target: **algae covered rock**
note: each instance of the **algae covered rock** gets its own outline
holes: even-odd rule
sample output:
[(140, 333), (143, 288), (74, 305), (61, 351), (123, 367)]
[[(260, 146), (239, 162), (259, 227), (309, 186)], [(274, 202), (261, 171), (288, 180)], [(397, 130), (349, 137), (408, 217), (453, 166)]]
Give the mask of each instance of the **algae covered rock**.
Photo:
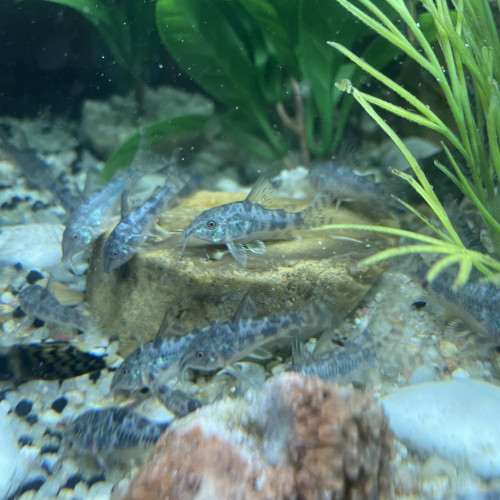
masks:
[(389, 465), (392, 437), (382, 410), (369, 395), (353, 389), (326, 383), (317, 378), (307, 378), (297, 374), (286, 373), (269, 380), (260, 391), (249, 393), (246, 398), (227, 400), (202, 408), (189, 416), (173, 423), (159, 441), (149, 461), (139, 472), (130, 487), (125, 499), (232, 499), (239, 498), (264, 499), (306, 498), (351, 499), (357, 498), (370, 499), (389, 498)]
[[(91, 260), (87, 282), (87, 299), (93, 313), (102, 319), (101, 327), (109, 334), (119, 334), (122, 354), (126, 354), (137, 347), (137, 338), (147, 341), (155, 334), (167, 310), (181, 332), (207, 324), (219, 315), (221, 303), (230, 307), (232, 314), (242, 296), (249, 292), (261, 315), (265, 315), (282, 310), (298, 310), (310, 301), (323, 300), (339, 317), (344, 317), (359, 303), (383, 268), (379, 266), (353, 271), (354, 266), (368, 256), (393, 244), (395, 239), (373, 233), (302, 230), (294, 240), (266, 242), (266, 253), (262, 255), (250, 255), (247, 268), (242, 269), (223, 247), (208, 246), (202, 243), (187, 247), (181, 259), (179, 245), (183, 237), (182, 233), (175, 234), (155, 250), (139, 254), (110, 277), (102, 272), (102, 239), (96, 243)], [(165, 213), (160, 224), (163, 229), (174, 232), (184, 229), (202, 210), (245, 198), (244, 193), (233, 193), (201, 191), (178, 207)], [(339, 209), (329, 208), (333, 220), (337, 223), (374, 223), (367, 217), (343, 207)], [(295, 211), (302, 208), (297, 201), (279, 200), (282, 207), (293, 202)], [(379, 222), (394, 225), (394, 218), (387, 218)]]

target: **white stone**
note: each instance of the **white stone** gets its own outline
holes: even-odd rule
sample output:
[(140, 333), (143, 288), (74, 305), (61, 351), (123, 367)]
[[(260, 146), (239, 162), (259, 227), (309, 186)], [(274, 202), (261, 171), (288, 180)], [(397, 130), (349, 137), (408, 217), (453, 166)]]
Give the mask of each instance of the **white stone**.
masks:
[(11, 417), (6, 414), (4, 405), (0, 409), (0, 434), (2, 443), (0, 449), (0, 498), (7, 498), (15, 492), (22, 484), (27, 474), (30, 463), (21, 453), (14, 433), (11, 426)]
[(61, 243), (64, 226), (57, 224), (26, 224), (28, 225), (10, 226), (3, 227), (0, 236), (0, 264), (13, 265), (20, 263), (26, 268), (50, 269), (58, 265), (61, 260)]
[(500, 427), (497, 422), (500, 411), (500, 388), (486, 382), (466, 380), (460, 381), (453, 380), (418, 384), (395, 390), (380, 401), (390, 420), (390, 426), (396, 436), (410, 448), (423, 453), (435, 453), (457, 465), (467, 462), (475, 472), (485, 479), (500, 477)]
[(92, 485), (89, 491), (87, 499), (98, 500), (107, 500), (110, 498), (112, 487), (113, 489), (113, 483), (100, 481)]

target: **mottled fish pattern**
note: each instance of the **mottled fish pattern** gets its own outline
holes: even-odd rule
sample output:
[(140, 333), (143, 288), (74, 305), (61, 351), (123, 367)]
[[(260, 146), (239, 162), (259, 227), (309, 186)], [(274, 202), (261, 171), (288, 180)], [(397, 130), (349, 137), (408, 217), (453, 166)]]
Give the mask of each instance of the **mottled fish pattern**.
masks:
[(104, 272), (109, 273), (129, 261), (141, 249), (160, 215), (169, 207), (174, 206), (179, 198), (187, 195), (193, 190), (190, 186), (193, 181), (187, 182), (183, 179), (178, 170), (171, 167), (164, 186), (157, 188), (150, 198), (139, 207), (134, 210), (130, 211), (128, 207), (126, 192), (122, 196), (122, 203), (121, 218), (107, 239), (103, 249), (103, 266)]
[(122, 194), (127, 190), (145, 173), (152, 173), (169, 165), (169, 160), (150, 151), (144, 150), (140, 147), (130, 167), (122, 174), (114, 178), (103, 188), (86, 197), (70, 217), (63, 234), (62, 245), (63, 260), (72, 266), (72, 259), (82, 251), (87, 251), (91, 242), (112, 227)]
[(365, 347), (352, 343), (333, 351), (319, 355), (310, 354), (297, 337), (292, 344), (292, 370), (304, 375), (311, 376), (317, 376), (326, 381), (338, 381), (347, 376), (360, 367), (375, 364), (375, 355), (372, 347)]
[[(54, 173), (54, 169), (39, 158), (34, 151), (27, 146), (23, 149), (18, 148), (9, 142), (4, 133), (0, 131), (0, 147), (8, 157), (20, 167), (26, 180), (28, 186), (33, 189), (43, 189), (51, 192), (61, 205), (68, 213), (72, 213), (76, 209), (80, 203), (80, 197), (74, 194), (68, 187), (69, 181), (66, 174), (63, 171), (57, 178)], [(25, 136), (24, 141), (27, 143)]]
[(247, 264), (247, 251), (256, 254), (265, 254), (265, 246), (262, 240), (289, 239), (292, 231), (326, 224), (329, 220), (323, 209), (330, 205), (330, 198), (319, 195), (314, 199), (310, 206), (299, 212), (288, 212), (283, 209), (269, 209), (264, 206), (269, 203), (271, 186), (269, 182), (265, 177), (261, 177), (254, 186), (245, 200), (226, 204), (204, 211), (184, 230), (183, 254), (188, 240), (192, 237), (217, 245), (226, 245), (230, 253), (241, 267), (245, 268)]
[(460, 318), (474, 331), (485, 336), (491, 336), (498, 339), (500, 335), (500, 289), (492, 283), (475, 281), (470, 281), (458, 290), (452, 289), (455, 279), (449, 272), (442, 272), (431, 282), (423, 278), (423, 286), (441, 305)]
[(71, 449), (76, 455), (92, 455), (97, 457), (127, 450), (139, 448), (146, 448), (154, 444), (161, 436), (167, 427), (168, 423), (152, 421), (134, 411), (129, 407), (109, 407), (90, 410), (81, 414), (68, 423), (63, 436), (63, 447)]
[(196, 331), (184, 336), (174, 335), (169, 335), (170, 327), (168, 317), (166, 314), (155, 338), (141, 346), (130, 354), (118, 368), (113, 377), (111, 385), (111, 390), (120, 390), (132, 392), (138, 391), (145, 387), (150, 387), (151, 382), (161, 383), (177, 376), (179, 372), (179, 361), (187, 347), (195, 337)]
[(95, 356), (81, 351), (66, 342), (47, 342), (34, 344), (18, 345), (0, 348), (0, 380), (9, 381), (17, 385), (32, 380), (62, 380), (79, 376), (104, 369), (106, 365), (102, 357)]
[(65, 327), (71, 327), (82, 330), (88, 330), (92, 325), (92, 318), (82, 313), (76, 308), (63, 305), (45, 288), (39, 285), (35, 284), (23, 289), (19, 295), (19, 300), (21, 308), (28, 316), (38, 318), (48, 323), (56, 324)]
[(245, 297), (236, 314), (230, 321), (223, 322), (215, 321), (200, 332), (187, 348), (180, 362), (180, 373), (182, 378), (186, 368), (205, 371), (216, 370), (241, 359), (259, 347), (284, 337), (299, 335), (305, 332), (313, 334), (334, 326), (334, 319), (332, 314), (327, 311), (322, 303), (313, 303), (299, 312), (291, 312), (284, 314), (276, 314), (260, 318), (251, 318), (244, 310), (253, 309), (253, 305), (248, 297)]
[(336, 202), (337, 209), (343, 201), (359, 201), (367, 203), (376, 204), (379, 206), (392, 206), (400, 209), (402, 207), (391, 198), (390, 194), (384, 185), (371, 181), (368, 177), (356, 173), (353, 169), (346, 166), (339, 165), (336, 161), (332, 160), (331, 161), (320, 163), (316, 165), (311, 169), (310, 176), (311, 183), (318, 192), (331, 196)]

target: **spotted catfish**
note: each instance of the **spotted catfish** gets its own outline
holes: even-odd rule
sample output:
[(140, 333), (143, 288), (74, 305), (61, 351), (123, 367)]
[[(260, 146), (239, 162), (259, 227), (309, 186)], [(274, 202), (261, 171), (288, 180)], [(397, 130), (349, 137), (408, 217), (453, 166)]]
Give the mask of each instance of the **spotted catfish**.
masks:
[(21, 344), (0, 348), (0, 380), (12, 382), (16, 385), (32, 380), (63, 380), (102, 370), (107, 366), (102, 358), (79, 350), (67, 342), (41, 342), (43, 343)]
[(179, 170), (170, 167), (167, 178), (163, 187), (158, 187), (150, 198), (142, 205), (134, 210), (129, 210), (126, 192), (122, 196), (121, 218), (108, 238), (103, 248), (103, 269), (108, 274), (113, 270), (128, 262), (144, 245), (151, 230), (162, 213), (169, 207), (175, 206), (180, 198), (189, 194), (193, 190), (194, 180), (187, 182), (186, 178), (182, 176)]
[(65, 327), (70, 327), (82, 330), (88, 330), (94, 325), (91, 316), (86, 315), (76, 308), (63, 305), (48, 289), (36, 284), (23, 288), (19, 295), (19, 300), (22, 310), (29, 316), (33, 318), (38, 318), (48, 323), (56, 324)]
[(159, 384), (177, 376), (179, 369), (179, 362), (186, 348), (196, 336), (196, 332), (181, 336), (172, 334), (174, 329), (170, 322), (168, 314), (165, 315), (155, 338), (136, 349), (127, 357), (114, 374), (111, 385), (111, 389), (132, 392), (138, 391), (145, 387), (153, 388), (152, 384)]
[(135, 158), (129, 168), (122, 174), (114, 178), (103, 188), (86, 197), (70, 217), (63, 234), (62, 245), (63, 260), (73, 267), (73, 258), (78, 254), (87, 250), (92, 241), (112, 227), (122, 194), (132, 186), (145, 174), (154, 172), (169, 165), (170, 161), (140, 146)]
[(276, 314), (260, 318), (255, 318), (255, 309), (250, 298), (245, 296), (232, 319), (224, 322), (216, 321), (198, 333), (186, 350), (180, 361), (180, 375), (182, 379), (187, 369), (193, 369), (203, 371), (213, 371), (240, 360), (259, 347), (286, 337), (301, 336), (305, 333), (312, 335), (334, 326), (335, 318), (325, 307), (323, 303), (317, 302), (311, 304), (300, 312), (291, 312), (284, 314)]
[(427, 266), (423, 265), (419, 270), (423, 287), (435, 300), (452, 313), (460, 318), (474, 331), (481, 335), (499, 340), (500, 336), (500, 288), (492, 283), (472, 280), (459, 289), (454, 288), (455, 277), (450, 272), (441, 272), (433, 281), (428, 281), (424, 276), (428, 270)]
[(390, 182), (379, 183), (369, 179), (368, 175), (364, 175), (357, 172), (350, 166), (348, 160), (345, 164), (341, 154), (340, 158), (317, 164), (311, 170), (309, 177), (314, 187), (318, 192), (331, 197), (336, 203), (337, 210), (343, 201), (360, 202), (373, 207), (377, 207), (382, 208), (389, 207), (397, 210), (401, 210), (401, 204), (391, 197), (391, 192), (397, 191), (399, 195), (403, 196), (402, 190), (402, 186), (398, 185), (398, 181), (391, 179)]
[(247, 251), (256, 254), (265, 254), (265, 246), (262, 240), (289, 239), (293, 231), (323, 224), (329, 221), (325, 214), (325, 209), (330, 203), (330, 198), (318, 195), (308, 208), (298, 212), (289, 212), (283, 209), (274, 209), (265, 208), (271, 200), (271, 185), (266, 177), (261, 176), (245, 199), (241, 201), (225, 204), (202, 212), (184, 231), (183, 253), (188, 241), (192, 237), (217, 245), (225, 245), (238, 264), (245, 269), (247, 262)]
[(71, 451), (77, 455), (92, 455), (101, 463), (114, 454), (123, 455), (124, 452), (133, 452), (148, 448), (159, 439), (167, 427), (169, 423), (150, 420), (133, 410), (137, 403), (121, 407), (98, 408), (87, 411), (70, 421), (65, 430), (62, 442), (64, 451)]
[(326, 381), (334, 381), (338, 382), (348, 377), (359, 368), (365, 367), (374, 364), (375, 358), (371, 336), (368, 332), (363, 332), (358, 341), (347, 343), (342, 347), (320, 355), (313, 353), (309, 353), (306, 348), (300, 341), (298, 337), (295, 338), (292, 347), (292, 370), (304, 375), (313, 376), (317, 376)]

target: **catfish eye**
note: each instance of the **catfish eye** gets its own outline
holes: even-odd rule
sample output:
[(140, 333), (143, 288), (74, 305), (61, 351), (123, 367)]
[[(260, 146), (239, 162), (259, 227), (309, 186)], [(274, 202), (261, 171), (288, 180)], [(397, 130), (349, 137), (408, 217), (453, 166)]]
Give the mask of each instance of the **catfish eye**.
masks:
[(129, 369), (127, 367), (123, 367), (121, 370), (121, 374), (124, 375), (128, 375), (129, 373)]
[(112, 252), (112, 257), (114, 258), (118, 257), (118, 253), (116, 250)]
[(77, 241), (76, 240), (78, 239), (78, 234), (76, 233), (75, 232), (72, 236), (73, 240)]
[(214, 229), (217, 225), (216, 221), (212, 220), (209, 220), (206, 225), (208, 229)]
[(202, 359), (203, 357), (203, 353), (202, 351), (198, 351), (196, 352), (196, 356), (198, 359)]

